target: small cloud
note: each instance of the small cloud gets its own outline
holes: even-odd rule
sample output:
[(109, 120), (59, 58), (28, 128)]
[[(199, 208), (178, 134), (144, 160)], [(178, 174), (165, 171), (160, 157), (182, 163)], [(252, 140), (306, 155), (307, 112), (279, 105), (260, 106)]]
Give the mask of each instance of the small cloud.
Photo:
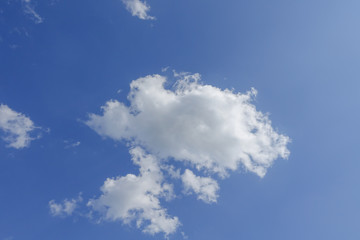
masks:
[(71, 200), (66, 199), (61, 203), (56, 203), (55, 200), (53, 200), (49, 201), (50, 214), (53, 216), (58, 217), (62, 217), (71, 216), (75, 210), (78, 206), (78, 203), (82, 202), (81, 192), (78, 197), (79, 198), (73, 199), (69, 199)]
[(156, 17), (150, 16), (146, 13), (150, 10), (150, 7), (145, 1), (143, 2), (139, 0), (122, 0), (122, 1), (125, 5), (127, 10), (133, 15), (131, 16), (136, 16), (141, 19), (144, 20), (154, 20), (155, 18)]
[(19, 113), (11, 109), (6, 105), (0, 104), (0, 129), (3, 133), (2, 139), (9, 144), (6, 146), (18, 149), (24, 148), (29, 146), (32, 140), (40, 138), (40, 135), (33, 137), (29, 134), (36, 129), (39, 129), (39, 127), (36, 127), (30, 118), (21, 113)]
[(175, 70), (171, 71), (173, 72), (173, 76), (176, 78), (180, 78), (181, 80), (181, 78), (188, 79), (190, 78), (195, 80), (196, 77), (196, 81), (200, 79), (201, 78), (200, 74), (197, 73), (193, 74), (189, 73), (191, 72), (186, 72), (184, 71), (178, 72)]
[(43, 22), (43, 18), (36, 12), (32, 3), (31, 4), (31, 0), (22, 0), (23, 7), (24, 13), (30, 17), (36, 24), (39, 24)]
[(164, 66), (161, 70), (161, 72), (165, 72), (171, 67), (167, 66), (165, 68)]
[(81, 143), (80, 141), (74, 141), (76, 142), (69, 140), (64, 140), (65, 148), (65, 149), (78, 147)]

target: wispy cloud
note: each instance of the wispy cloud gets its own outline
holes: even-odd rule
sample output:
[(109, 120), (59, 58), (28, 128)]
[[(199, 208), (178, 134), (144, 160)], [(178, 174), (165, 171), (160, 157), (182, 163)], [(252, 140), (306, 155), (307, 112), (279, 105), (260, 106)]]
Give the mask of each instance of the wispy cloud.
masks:
[(10, 108), (6, 105), (0, 104), (0, 129), (2, 132), (2, 139), (9, 144), (6, 146), (18, 149), (24, 148), (29, 146), (31, 141), (35, 139), (39, 138), (39, 136), (33, 137), (29, 134), (37, 128), (31, 119), (23, 114), (15, 111)]
[(64, 140), (65, 147), (64, 147), (65, 149), (74, 148), (80, 146), (81, 142), (80, 141)]
[(23, 10), (24, 8), (24, 13), (28, 15), (36, 24), (39, 24), (43, 22), (43, 18), (35, 11), (34, 4), (30, 1), (32, 0), (22, 0)]
[(148, 15), (148, 11), (150, 11), (150, 7), (145, 1), (135, 0), (122, 0), (122, 1), (125, 5), (127, 10), (133, 15), (131, 16), (135, 16), (143, 20), (154, 20), (155, 18), (155, 17)]

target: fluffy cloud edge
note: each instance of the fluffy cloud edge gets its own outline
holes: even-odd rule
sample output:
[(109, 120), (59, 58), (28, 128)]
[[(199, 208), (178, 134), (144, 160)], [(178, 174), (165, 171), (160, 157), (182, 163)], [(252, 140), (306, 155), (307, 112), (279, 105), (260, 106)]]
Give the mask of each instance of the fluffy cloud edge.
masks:
[(135, 0), (122, 0), (123, 3), (128, 11), (134, 16), (138, 17), (139, 19), (146, 20), (155, 20), (155, 17), (148, 15), (149, 10), (150, 12), (150, 6), (145, 2), (147, 1)]
[(206, 203), (215, 203), (217, 202), (219, 186), (216, 180), (213, 179), (209, 177), (205, 177), (197, 176), (190, 170), (186, 169), (184, 173), (181, 177), (182, 182), (184, 187), (184, 192), (188, 194), (194, 193), (197, 195), (197, 199), (200, 200), (204, 201)]
[(82, 199), (81, 192), (77, 198), (68, 199), (64, 199), (62, 203), (58, 203), (54, 200), (49, 201), (48, 205), (49, 205), (50, 214), (55, 217), (62, 217), (71, 216), (78, 207), (78, 204), (84, 200)]
[(161, 169), (159, 160), (150, 154), (146, 154), (144, 150), (139, 147), (135, 147), (130, 150), (133, 163), (139, 167), (139, 175), (129, 174), (113, 178), (108, 178), (104, 183), (101, 189), (102, 194), (98, 198), (90, 199), (86, 205), (99, 214), (102, 220), (113, 221), (121, 221), (126, 224), (130, 224), (136, 221), (136, 227), (140, 229), (144, 232), (152, 235), (160, 233), (164, 233), (166, 236), (175, 232), (180, 225), (179, 218), (169, 216), (166, 209), (161, 206), (160, 199), (170, 200), (173, 196), (173, 192), (172, 185), (165, 182)]
[[(278, 133), (272, 128), (268, 115), (256, 110), (252, 102), (257, 93), (255, 89), (245, 93), (236, 93), (227, 89), (223, 90), (213, 86), (200, 83), (201, 74), (178, 73), (173, 74), (178, 79), (172, 88), (165, 89), (166, 77), (156, 74), (143, 77), (131, 82), (128, 96), (129, 106), (116, 100), (110, 100), (102, 108), (102, 114), (90, 114), (85, 124), (102, 136), (118, 141), (126, 141), (130, 149), (131, 161), (139, 167), (139, 173), (105, 179), (100, 196), (90, 199), (86, 204), (91, 210), (91, 214), (98, 213), (101, 221), (120, 221), (126, 224), (136, 223), (136, 227), (151, 235), (163, 233), (167, 236), (177, 231), (181, 224), (178, 218), (170, 216), (167, 210), (161, 206), (161, 199), (170, 200), (175, 197), (170, 179), (180, 181), (185, 195), (195, 194), (199, 200), (209, 204), (218, 202), (219, 184), (211, 175), (223, 178), (240, 167), (263, 177), (276, 158), (287, 158), (291, 152), (286, 147), (290, 141), (289, 137)], [(175, 168), (172, 161), (184, 164)], [(195, 168), (200, 175), (195, 175), (191, 168)], [(64, 209), (64, 204), (60, 208), (55, 204), (58, 209)]]
[(39, 138), (40, 136), (33, 137), (29, 134), (39, 127), (36, 127), (31, 119), (23, 114), (15, 111), (11, 109), (11, 108), (4, 104), (0, 104), (0, 129), (3, 133), (2, 139), (8, 144), (5, 146), (19, 149), (29, 147), (31, 141)]
[(143, 147), (150, 152), (163, 159), (173, 158), (178, 161), (188, 162), (199, 170), (216, 173), (223, 177), (227, 176), (229, 172), (238, 169), (240, 165), (246, 170), (255, 173), (262, 178), (267, 170), (277, 158), (288, 158), (290, 152), (286, 146), (290, 141), (289, 137), (277, 133), (272, 127), (267, 115), (257, 111), (255, 106), (251, 102), (256, 93), (255, 88), (244, 94), (231, 91), (226, 89), (222, 90), (213, 86), (199, 83), (200, 74), (181, 74), (179, 79), (174, 86), (174, 90), (164, 89), (166, 77), (158, 75), (149, 75), (131, 82), (129, 95), (130, 107), (116, 100), (110, 100), (102, 108), (102, 115), (90, 114), (86, 124), (100, 135), (117, 140), (124, 140)]

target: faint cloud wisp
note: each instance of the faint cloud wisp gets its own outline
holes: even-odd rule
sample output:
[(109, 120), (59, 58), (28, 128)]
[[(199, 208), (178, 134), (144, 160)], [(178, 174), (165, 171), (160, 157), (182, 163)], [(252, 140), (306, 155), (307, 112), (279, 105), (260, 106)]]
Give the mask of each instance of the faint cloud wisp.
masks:
[(43, 18), (35, 11), (34, 4), (30, 1), (32, 0), (22, 0), (23, 10), (24, 8), (24, 13), (30, 17), (36, 24), (39, 24), (43, 22)]

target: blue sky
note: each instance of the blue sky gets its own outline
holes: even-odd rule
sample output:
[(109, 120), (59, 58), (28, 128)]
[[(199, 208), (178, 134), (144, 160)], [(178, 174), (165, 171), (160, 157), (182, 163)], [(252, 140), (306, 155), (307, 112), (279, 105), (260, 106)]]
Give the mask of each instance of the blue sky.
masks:
[(359, 129), (360, 49), (359, 14), (360, 2), (356, 1), (187, 1), (124, 0), (82, 1), (5, 0), (0, 2), (0, 168), (0, 240), (43, 239), (193, 239), (359, 239), (359, 171), (358, 136)]

